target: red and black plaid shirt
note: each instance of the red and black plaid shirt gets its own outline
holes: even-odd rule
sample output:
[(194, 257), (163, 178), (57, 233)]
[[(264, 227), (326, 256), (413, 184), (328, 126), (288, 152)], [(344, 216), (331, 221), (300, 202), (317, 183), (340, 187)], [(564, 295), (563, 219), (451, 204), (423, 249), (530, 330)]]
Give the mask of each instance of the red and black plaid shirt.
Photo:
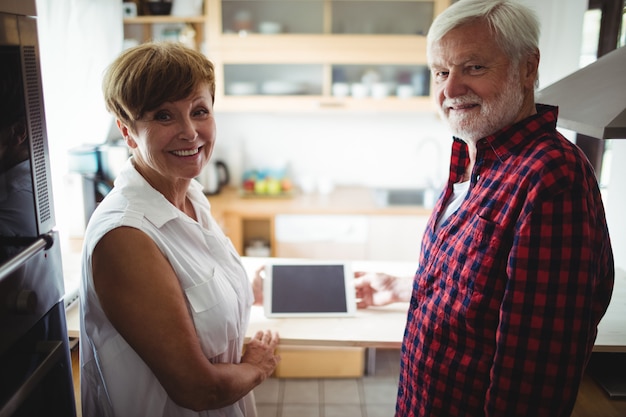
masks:
[(402, 350), (402, 358), (396, 416), (469, 416), (544, 416), (548, 417), (569, 416), (574, 405), (579, 385), (596, 337), (597, 326), (609, 303), (614, 279), (614, 263), (602, 202), (594, 171), (581, 151), (556, 131), (557, 108), (538, 104), (538, 113), (479, 142), (468, 195), (459, 208), (434, 232), (436, 219), (452, 192), (452, 184), (459, 181), (469, 161), (466, 144), (454, 139), (450, 175), (446, 189), (435, 208), (423, 239), (419, 268), (416, 274)]

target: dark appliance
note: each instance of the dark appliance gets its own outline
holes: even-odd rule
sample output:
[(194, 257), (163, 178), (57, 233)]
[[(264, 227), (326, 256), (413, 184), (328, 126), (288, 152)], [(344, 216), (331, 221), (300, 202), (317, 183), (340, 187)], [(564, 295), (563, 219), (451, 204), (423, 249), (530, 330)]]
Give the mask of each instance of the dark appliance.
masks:
[(81, 175), (81, 180), (84, 214), (84, 223), (86, 226), (93, 212), (97, 206), (112, 189), (114, 184), (114, 180), (130, 155), (126, 143), (121, 140), (107, 140), (105, 143), (96, 145), (86, 144), (73, 148), (69, 150), (69, 163), (70, 171)]
[(35, 0), (7, 1), (0, 4), (0, 416), (76, 416), (71, 364), (63, 298), (64, 290), (60, 244), (56, 230), (50, 173), (50, 166), (42, 92), (35, 8)]

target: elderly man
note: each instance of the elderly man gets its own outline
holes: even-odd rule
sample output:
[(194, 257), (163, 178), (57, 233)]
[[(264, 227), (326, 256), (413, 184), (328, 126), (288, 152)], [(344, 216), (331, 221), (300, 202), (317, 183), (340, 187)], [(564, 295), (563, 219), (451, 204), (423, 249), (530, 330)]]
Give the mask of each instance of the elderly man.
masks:
[(596, 336), (598, 324), (609, 303), (614, 279), (614, 263), (602, 201), (594, 172), (583, 153), (556, 130), (557, 108), (534, 103), (540, 55), (538, 50), (539, 22), (527, 7), (506, 0), (460, 0), (435, 19), (428, 35), (428, 60), (434, 83), (434, 93), (441, 115), (454, 134), (448, 183), (431, 215), (423, 240), (419, 266), (410, 292), (400, 279), (382, 274), (368, 274), (357, 278), (357, 296), (362, 297), (362, 306), (410, 299), (410, 303), (402, 350), (396, 416), (569, 416)]

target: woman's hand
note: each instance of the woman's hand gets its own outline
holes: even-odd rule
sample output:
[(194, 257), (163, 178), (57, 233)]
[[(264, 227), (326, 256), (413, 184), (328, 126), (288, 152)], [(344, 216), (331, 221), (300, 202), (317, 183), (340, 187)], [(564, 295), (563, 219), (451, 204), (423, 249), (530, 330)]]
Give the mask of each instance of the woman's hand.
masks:
[(257, 367), (261, 372), (263, 380), (270, 376), (274, 371), (280, 360), (280, 356), (275, 353), (277, 347), (279, 342), (279, 336), (277, 332), (267, 330), (265, 331), (258, 331), (246, 346), (244, 355), (242, 357), (242, 363), (246, 363)]

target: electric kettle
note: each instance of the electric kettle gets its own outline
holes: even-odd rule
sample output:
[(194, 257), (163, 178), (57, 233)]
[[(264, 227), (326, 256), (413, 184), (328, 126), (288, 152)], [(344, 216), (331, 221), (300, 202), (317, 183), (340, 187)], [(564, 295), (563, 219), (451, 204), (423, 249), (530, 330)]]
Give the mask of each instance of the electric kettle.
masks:
[(208, 195), (213, 195), (218, 194), (223, 187), (229, 183), (230, 175), (227, 166), (222, 160), (210, 160), (197, 179), (202, 184), (204, 193)]

